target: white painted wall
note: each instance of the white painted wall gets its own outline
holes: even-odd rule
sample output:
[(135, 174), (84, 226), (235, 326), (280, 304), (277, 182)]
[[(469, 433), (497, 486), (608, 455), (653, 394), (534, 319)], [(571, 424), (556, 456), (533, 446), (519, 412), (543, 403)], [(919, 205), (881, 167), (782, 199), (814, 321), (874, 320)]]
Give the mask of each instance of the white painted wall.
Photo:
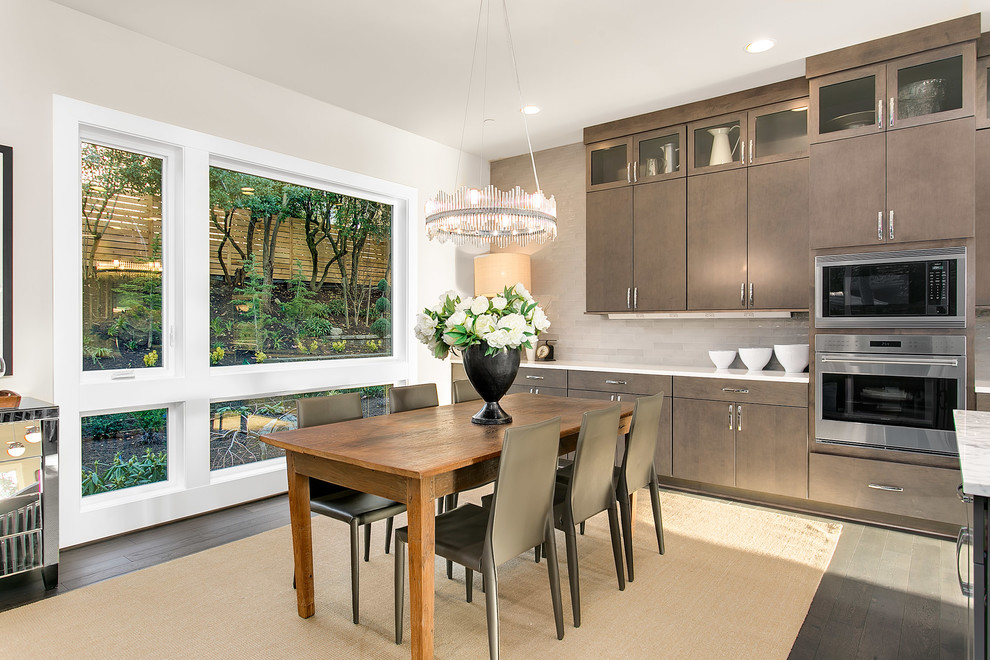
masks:
[[(0, 0), (0, 24), (5, 27), (0, 47), (0, 143), (14, 147), (14, 254), (13, 317), (14, 375), (0, 379), (0, 386), (49, 401), (53, 392), (53, 310), (60, 300), (52, 276), (52, 94), (57, 94), (417, 188), (421, 201), (455, 182), (456, 150), (271, 84), (45, 0)], [(451, 288), (470, 288), (471, 277), (464, 274), (471, 261), (451, 246), (428, 243), (422, 230), (423, 216), (419, 207), (416, 218), (419, 299), (413, 303), (413, 310), (432, 302), (437, 294)], [(417, 380), (438, 382), (442, 401), (449, 386), (449, 365), (431, 358), (423, 346), (417, 352)], [(480, 171), (479, 160), (465, 155), (461, 167), (462, 174)], [(236, 35), (217, 35), (236, 49), (250, 49), (252, 44), (238, 40)], [(328, 62), (325, 69), (326, 84), (334, 84), (334, 68), (347, 66), (346, 62)]]

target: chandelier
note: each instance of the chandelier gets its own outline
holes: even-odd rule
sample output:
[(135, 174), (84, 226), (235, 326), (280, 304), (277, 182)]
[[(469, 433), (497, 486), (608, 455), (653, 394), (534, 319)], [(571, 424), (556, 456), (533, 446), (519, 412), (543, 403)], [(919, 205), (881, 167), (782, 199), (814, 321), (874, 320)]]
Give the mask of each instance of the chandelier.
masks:
[[(519, 186), (505, 192), (491, 185), (483, 189), (461, 187), (450, 194), (440, 191), (425, 204), (427, 238), (445, 242), (449, 240), (458, 245), (468, 244), (478, 246), (493, 245), (504, 248), (512, 241), (524, 246), (531, 242), (542, 243), (556, 238), (556, 202), (552, 195), (548, 200), (540, 188), (526, 116), (523, 112), (523, 123), (537, 191), (529, 195)], [(511, 57), (521, 109), (522, 95), (505, 2), (501, 1), (508, 47)], [(481, 0), (475, 43), (476, 55), (478, 36), (481, 30), (481, 21), (486, 0)], [(474, 70), (473, 57), (468, 90), (469, 96)], [(463, 127), (459, 155), (463, 150)]]

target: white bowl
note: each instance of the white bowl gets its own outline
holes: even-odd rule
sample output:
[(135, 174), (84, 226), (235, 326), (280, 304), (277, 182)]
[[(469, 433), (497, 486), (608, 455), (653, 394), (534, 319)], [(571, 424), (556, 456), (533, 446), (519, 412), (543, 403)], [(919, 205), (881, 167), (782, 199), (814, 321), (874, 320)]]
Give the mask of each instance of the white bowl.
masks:
[(726, 369), (734, 362), (736, 355), (736, 350), (710, 350), (708, 353), (710, 358), (718, 369)]
[(773, 349), (761, 347), (752, 347), (748, 348), (739, 348), (738, 352), (740, 357), (749, 370), (754, 371), (759, 371), (763, 369), (769, 361), (773, 353)]
[(787, 373), (799, 373), (809, 366), (809, 344), (792, 344), (790, 345), (774, 345), (773, 349), (777, 359)]

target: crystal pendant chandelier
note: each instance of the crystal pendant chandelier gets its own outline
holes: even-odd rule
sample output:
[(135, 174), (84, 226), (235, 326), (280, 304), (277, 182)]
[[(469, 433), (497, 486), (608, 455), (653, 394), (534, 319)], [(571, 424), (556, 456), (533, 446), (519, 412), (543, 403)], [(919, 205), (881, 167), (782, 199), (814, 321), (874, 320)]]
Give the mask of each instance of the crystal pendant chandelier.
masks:
[[(427, 238), (445, 242), (449, 239), (457, 245), (494, 246), (505, 247), (512, 241), (524, 246), (530, 242), (542, 243), (556, 238), (556, 202), (552, 195), (548, 200), (540, 188), (526, 116), (523, 112), (524, 127), (537, 191), (528, 195), (520, 186), (508, 191), (502, 191), (491, 185), (481, 190), (462, 187), (450, 194), (441, 191), (425, 204)], [(521, 107), (523, 107), (521, 89), (505, 3), (501, 0), (506, 34)], [(475, 44), (475, 53), (481, 26), (481, 19), (486, 0), (481, 0)], [(462, 127), (461, 148), (462, 153), (464, 131)], [(472, 79), (474, 71), (474, 60), (472, 59)]]

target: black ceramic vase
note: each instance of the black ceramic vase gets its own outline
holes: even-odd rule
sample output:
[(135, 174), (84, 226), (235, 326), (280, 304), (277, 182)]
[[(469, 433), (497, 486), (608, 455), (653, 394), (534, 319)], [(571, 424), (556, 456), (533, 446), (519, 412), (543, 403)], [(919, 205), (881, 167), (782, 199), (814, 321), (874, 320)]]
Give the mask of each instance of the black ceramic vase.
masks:
[(502, 349), (492, 355), (486, 356), (488, 345), (484, 342), (462, 350), (463, 365), (468, 378), (478, 393), (486, 403), (472, 418), (473, 423), (486, 425), (505, 424), (512, 422), (512, 417), (501, 408), (499, 401), (512, 385), (520, 364), (520, 349)]

